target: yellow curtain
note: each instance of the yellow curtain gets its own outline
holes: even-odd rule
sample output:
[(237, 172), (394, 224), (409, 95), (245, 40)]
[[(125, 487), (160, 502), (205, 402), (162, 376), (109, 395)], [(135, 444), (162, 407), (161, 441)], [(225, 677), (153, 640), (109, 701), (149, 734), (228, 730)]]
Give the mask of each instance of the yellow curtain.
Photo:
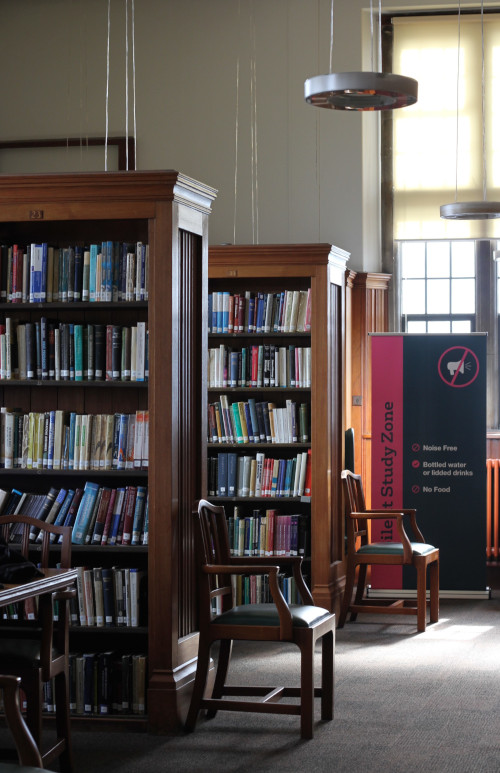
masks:
[[(500, 238), (500, 220), (462, 221), (448, 221), (440, 218), (440, 206), (458, 201), (500, 201), (500, 140), (498, 136), (500, 105), (500, 14), (484, 14), (485, 124), (485, 151), (483, 155), (481, 14), (468, 15), (461, 13), (459, 31), (458, 16), (443, 16), (394, 18), (394, 54), (393, 71), (417, 78), (419, 86), (418, 102), (413, 106), (395, 111), (393, 116), (394, 200), (394, 235), (396, 239), (469, 238)], [(483, 156), (486, 160), (486, 174), (483, 173)]]

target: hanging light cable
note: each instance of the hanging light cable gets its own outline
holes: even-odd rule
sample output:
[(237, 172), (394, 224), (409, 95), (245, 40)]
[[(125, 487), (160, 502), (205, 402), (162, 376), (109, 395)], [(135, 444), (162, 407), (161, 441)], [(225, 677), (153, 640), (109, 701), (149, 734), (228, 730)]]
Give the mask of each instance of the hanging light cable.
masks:
[[(500, 218), (500, 201), (487, 201), (487, 176), (486, 153), (485, 82), (484, 28), (484, 2), (481, 0), (481, 63), (482, 67), (481, 74), (482, 83), (481, 98), (482, 132), (482, 175), (483, 201), (457, 202), (458, 181), (456, 183), (455, 202), (440, 206), (440, 215), (442, 219), (459, 220), (482, 220)], [(457, 84), (457, 123), (456, 144), (457, 148), (456, 157), (456, 171), (458, 169), (458, 86)], [(458, 15), (459, 31), (458, 36), (459, 54), (460, 56), (460, 0), (459, 0)], [(458, 66), (457, 71), (457, 83), (460, 71)], [(458, 180), (458, 170), (455, 179)]]
[[(340, 110), (371, 111), (394, 109), (411, 105), (417, 101), (418, 83), (412, 78), (395, 74), (374, 71), (374, 62), (373, 3), (370, 1), (371, 47), (372, 71), (334, 73), (332, 63), (333, 37), (333, 10), (334, 0), (331, 1), (330, 45), (330, 73), (306, 79), (304, 86), (305, 101), (314, 106)], [(381, 0), (379, 0), (379, 64), (382, 68), (381, 37)]]

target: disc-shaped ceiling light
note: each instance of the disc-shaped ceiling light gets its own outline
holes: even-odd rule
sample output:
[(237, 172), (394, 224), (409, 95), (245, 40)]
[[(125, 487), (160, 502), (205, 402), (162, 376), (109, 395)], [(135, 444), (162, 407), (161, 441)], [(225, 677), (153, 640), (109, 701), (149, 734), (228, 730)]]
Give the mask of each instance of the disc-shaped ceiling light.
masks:
[[(318, 107), (341, 110), (368, 111), (388, 110), (413, 105), (418, 99), (418, 82), (412, 78), (391, 73), (368, 71), (360, 71), (333, 73), (332, 68), (333, 34), (333, 0), (331, 0), (330, 73), (312, 77), (306, 80), (304, 86), (304, 94), (306, 102)], [(370, 0), (371, 49), (372, 71), (374, 64), (373, 4)], [(379, 0), (379, 55), (380, 63), (382, 58), (381, 45), (381, 0)]]
[[(440, 206), (440, 218), (451, 220), (486, 220), (500, 218), (500, 201), (487, 201), (487, 192), (486, 155), (485, 108), (485, 92), (484, 37), (484, 4), (481, 0), (481, 35), (482, 53), (481, 57), (482, 65), (482, 148), (483, 174), (483, 200), (458, 202), (458, 112), (459, 108), (458, 101), (458, 87), (457, 91), (457, 128), (456, 145), (457, 149), (456, 158), (456, 179), (455, 202)], [(461, 9), (459, 0), (458, 9), (458, 64), (460, 60), (460, 21)], [(457, 69), (457, 83), (458, 83), (460, 75), (459, 63)]]

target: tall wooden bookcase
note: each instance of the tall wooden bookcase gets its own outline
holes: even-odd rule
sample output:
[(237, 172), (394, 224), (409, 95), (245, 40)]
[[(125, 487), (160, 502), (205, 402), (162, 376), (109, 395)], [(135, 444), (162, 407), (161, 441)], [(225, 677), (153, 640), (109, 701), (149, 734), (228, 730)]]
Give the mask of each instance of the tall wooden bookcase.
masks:
[(1, 405), (18, 405), (24, 412), (62, 409), (84, 413), (129, 412), (148, 407), (150, 421), (148, 470), (119, 472), (0, 469), (0, 487), (44, 492), (63, 481), (74, 486), (86, 478), (112, 486), (138, 481), (149, 487), (149, 547), (73, 547), (73, 565), (140, 566), (148, 572), (148, 624), (146, 629), (93, 629), (72, 631), (71, 647), (97, 651), (123, 648), (148, 653), (147, 720), (119, 719), (122, 727), (167, 731), (178, 727), (182, 701), (179, 697), (184, 683), (189, 683), (196, 643), (191, 548), (191, 513), (194, 501), (202, 495), (205, 472), (204, 447), (204, 421), (206, 396), (202, 388), (205, 364), (208, 220), (216, 190), (174, 171), (157, 171), (23, 176), (0, 176), (0, 238), (2, 244), (27, 244), (45, 242), (58, 246), (111, 240), (149, 243), (149, 298), (148, 302), (106, 303), (0, 303), (1, 318), (38, 320), (43, 314), (59, 320), (131, 324), (144, 319), (149, 327), (149, 379), (148, 383), (24, 381), (0, 381)]
[[(209, 347), (224, 345), (235, 347), (267, 342), (287, 347), (288, 343), (311, 347), (311, 388), (303, 390), (277, 388), (217, 388), (209, 390), (209, 400), (217, 400), (221, 391), (227, 392), (229, 400), (247, 400), (250, 395), (282, 405), (286, 397), (308, 401), (310, 407), (311, 440), (307, 445), (312, 451), (312, 494), (310, 498), (248, 498), (228, 497), (221, 500), (228, 514), (236, 503), (244, 510), (250, 510), (254, 507), (278, 507), (283, 512), (299, 512), (310, 517), (310, 553), (304, 565), (316, 603), (332, 610), (337, 609), (344, 582), (344, 531), (340, 476), (343, 460), (344, 436), (345, 282), (347, 252), (328, 244), (277, 245), (211, 246), (209, 250), (209, 291), (278, 293), (285, 290), (310, 289), (312, 305), (310, 333), (285, 333), (209, 335)], [(287, 448), (278, 452), (272, 444), (264, 444), (259, 448), (270, 455), (287, 454)], [(260, 447), (236, 444), (232, 450), (238, 453), (251, 453)], [(213, 443), (208, 443), (208, 458), (223, 448)], [(288, 447), (288, 454), (295, 454), (296, 444)]]

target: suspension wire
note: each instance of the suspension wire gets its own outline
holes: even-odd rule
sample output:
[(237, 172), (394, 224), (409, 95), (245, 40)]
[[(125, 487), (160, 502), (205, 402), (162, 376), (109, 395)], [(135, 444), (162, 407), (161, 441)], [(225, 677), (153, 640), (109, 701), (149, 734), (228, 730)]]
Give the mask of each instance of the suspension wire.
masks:
[(105, 117), (105, 171), (107, 171), (108, 147), (108, 136), (109, 114), (109, 73), (110, 69), (109, 65), (110, 53), (110, 0), (108, 0), (107, 29), (107, 60), (106, 83), (106, 94)]

